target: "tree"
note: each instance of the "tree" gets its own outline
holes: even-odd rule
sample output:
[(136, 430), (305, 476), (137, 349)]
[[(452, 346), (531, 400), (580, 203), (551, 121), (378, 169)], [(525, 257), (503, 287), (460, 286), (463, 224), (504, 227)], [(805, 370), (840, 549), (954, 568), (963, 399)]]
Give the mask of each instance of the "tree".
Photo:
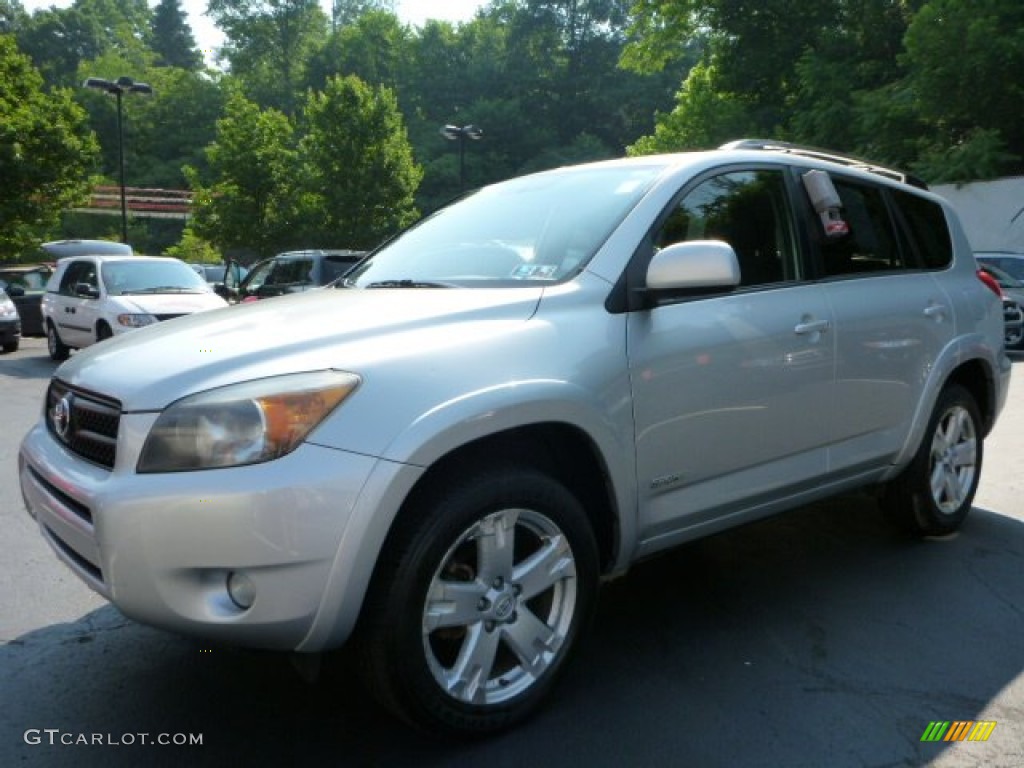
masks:
[[(1024, 71), (1024, 6), (1017, 0), (929, 0), (914, 17), (906, 33), (907, 84), (915, 97), (915, 107), (930, 129), (921, 142), (921, 161), (933, 180), (962, 181), (1024, 171), (1024, 85), (1016, 74)], [(948, 164), (953, 175), (941, 171)]]
[(750, 128), (755, 121), (742, 95), (728, 92), (722, 88), (714, 62), (702, 63), (694, 66), (679, 92), (675, 109), (658, 119), (654, 134), (641, 138), (629, 148), (629, 154), (638, 155), (710, 148), (721, 144), (730, 139), (757, 132)]
[(317, 0), (209, 0), (208, 12), (226, 35), (226, 43), (222, 52), (230, 63), (232, 74), (240, 80), (248, 97), (260, 104), (276, 108), (289, 115), (294, 115), (300, 102), (301, 86), (304, 82), (306, 63), (313, 52), (322, 46), (327, 34), (328, 21)]
[(332, 31), (336, 31), (342, 27), (356, 23), (365, 13), (373, 11), (386, 11), (393, 14), (395, 4), (394, 0), (332, 0), (331, 26)]
[(176, 67), (190, 71), (197, 71), (203, 67), (203, 57), (197, 48), (192, 31), (181, 8), (180, 0), (160, 0), (154, 11), (152, 29), (152, 47), (157, 56), (158, 65)]
[(403, 25), (394, 14), (386, 11), (364, 10), (358, 17), (333, 32), (324, 47), (312, 55), (308, 68), (307, 84), (315, 90), (323, 90), (329, 78), (338, 75), (356, 75), (366, 83), (394, 88), (405, 79), (412, 48), (410, 30)]
[(42, 78), (27, 56), (19, 52), (12, 36), (3, 33), (0, 38), (0, 145), (0, 252), (17, 253), (35, 244), (48, 227), (55, 226), (62, 210), (85, 202), (90, 191), (89, 172), (98, 152), (94, 137), (86, 125), (84, 112), (72, 101), (71, 92), (65, 89), (45, 91)]
[(185, 174), (193, 191), (194, 216), (187, 230), (189, 234), (203, 239), (226, 251), (237, 250), (263, 258), (295, 245), (298, 197), (296, 185), (298, 163), (293, 138), (294, 130), (287, 116), (274, 109), (262, 109), (236, 92), (228, 100), (223, 118), (217, 122), (217, 140), (206, 149), (213, 182), (205, 186), (197, 169), (186, 166)]
[(309, 130), (300, 142), (300, 153), (305, 165), (303, 181), (306, 190), (308, 233), (307, 246), (371, 248), (417, 218), (414, 195), (422, 177), (422, 169), (415, 163), (394, 93), (385, 87), (372, 88), (354, 76), (330, 78), (323, 93), (309, 93), (303, 118)]

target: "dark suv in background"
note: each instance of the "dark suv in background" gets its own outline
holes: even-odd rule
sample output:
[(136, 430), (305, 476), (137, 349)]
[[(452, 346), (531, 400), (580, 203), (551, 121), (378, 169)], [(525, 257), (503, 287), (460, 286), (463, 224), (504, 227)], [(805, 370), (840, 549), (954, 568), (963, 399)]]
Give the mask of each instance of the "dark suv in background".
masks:
[(326, 285), (343, 276), (353, 268), (365, 255), (364, 251), (339, 249), (335, 250), (304, 250), (284, 252), (256, 264), (241, 283), (235, 296), (229, 298), (235, 301), (244, 302), (305, 291)]

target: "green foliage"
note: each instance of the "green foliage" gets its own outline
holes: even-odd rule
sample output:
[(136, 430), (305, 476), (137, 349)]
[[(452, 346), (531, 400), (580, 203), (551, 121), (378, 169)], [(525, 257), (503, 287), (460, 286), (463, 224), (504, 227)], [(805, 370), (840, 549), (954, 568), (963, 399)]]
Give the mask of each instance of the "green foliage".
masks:
[(370, 248), (418, 218), (413, 196), (422, 177), (422, 169), (415, 164), (395, 96), (389, 88), (369, 86), (354, 76), (330, 78), (323, 93), (310, 92), (303, 115), (309, 132), (300, 141), (299, 148), (304, 167), (307, 246)]
[(160, 0), (153, 12), (152, 33), (152, 47), (157, 56), (157, 63), (162, 66), (175, 67), (190, 71), (197, 71), (203, 67), (203, 57), (197, 48), (191, 29), (188, 25), (179, 0)]
[(291, 123), (285, 115), (274, 109), (263, 109), (237, 92), (227, 102), (224, 117), (218, 121), (216, 139), (206, 150), (213, 183), (204, 184), (196, 168), (186, 167), (185, 174), (194, 195), (194, 215), (190, 226), (193, 233), (223, 250), (243, 250), (262, 258), (291, 246), (297, 216), (296, 185), (298, 166)]
[(10, 255), (31, 248), (49, 228), (57, 225), (61, 210), (84, 203), (89, 194), (89, 169), (97, 153), (96, 142), (86, 126), (84, 112), (74, 102), (67, 89), (45, 91), (40, 73), (32, 66), (30, 59), (19, 51), (12, 36), (3, 33), (0, 37), (0, 144), (0, 241), (0, 251)]
[(186, 227), (180, 242), (166, 249), (165, 255), (181, 259), (186, 262), (211, 264), (220, 263), (223, 259), (222, 254), (213, 244), (196, 234), (191, 227)]
[[(973, 178), (962, 174), (997, 175), (1024, 171), (1024, 85), (1018, 73), (1024, 72), (1024, 6), (1017, 0), (929, 0), (912, 20), (906, 35), (907, 82), (916, 97), (915, 106), (929, 129), (923, 140), (922, 169), (934, 169), (935, 178), (963, 181)], [(946, 169), (941, 166), (943, 159), (951, 164)]]
[(670, 113), (660, 117), (653, 135), (642, 137), (628, 149), (628, 153), (633, 156), (649, 154), (711, 148), (736, 137), (756, 133), (753, 120), (742, 96), (724, 91), (717, 85), (718, 74), (715, 64), (701, 64), (694, 66), (678, 95), (676, 108)]
[(301, 99), (301, 93), (307, 62), (314, 51), (323, 45), (327, 32), (327, 19), (317, 0), (209, 0), (208, 11), (227, 37), (222, 53), (230, 63), (232, 73), (240, 82), (247, 96), (260, 104), (273, 107), (293, 116)]

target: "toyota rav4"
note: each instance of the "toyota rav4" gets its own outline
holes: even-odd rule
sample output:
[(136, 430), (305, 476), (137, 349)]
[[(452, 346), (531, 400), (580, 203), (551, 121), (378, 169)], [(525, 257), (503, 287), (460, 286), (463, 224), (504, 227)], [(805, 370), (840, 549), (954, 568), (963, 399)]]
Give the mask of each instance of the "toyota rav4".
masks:
[(266, 648), (315, 653), (351, 641), (371, 690), (403, 719), (436, 733), (488, 733), (508, 726), (535, 709), (563, 669), (594, 609), (600, 582), (669, 547), (852, 488), (875, 487), (882, 506), (917, 534), (946, 535), (962, 525), (979, 482), (985, 438), (1005, 402), (1010, 373), (998, 293), (979, 278), (970, 246), (950, 205), (898, 171), (798, 147), (748, 140), (714, 151), (616, 160), (544, 172), (489, 186), (436, 213), (381, 247), (332, 288), (198, 315), (125, 335), (76, 356), (57, 370), (47, 390), (44, 415), (23, 441), (19, 462), (22, 494), (45, 539), (69, 568), (131, 618), (178, 632)]

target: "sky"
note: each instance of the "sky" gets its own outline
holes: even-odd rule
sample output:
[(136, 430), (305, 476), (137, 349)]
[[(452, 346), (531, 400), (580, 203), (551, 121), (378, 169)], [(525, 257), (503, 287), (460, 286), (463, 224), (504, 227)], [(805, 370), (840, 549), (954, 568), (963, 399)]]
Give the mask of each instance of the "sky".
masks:
[[(486, 4), (486, 0), (396, 0), (395, 5), (396, 12), (400, 19), (409, 24), (420, 26), (428, 19), (437, 19), (455, 22), (467, 21), (472, 18), (476, 10)], [(198, 47), (203, 50), (208, 61), (212, 59), (210, 51), (221, 44), (222, 36), (209, 18), (204, 15), (208, 0), (181, 0), (181, 6), (187, 15)], [(56, 7), (63, 8), (71, 5), (73, 0), (22, 0), (23, 5), (29, 13), (42, 8)], [(322, 6), (329, 16), (331, 4), (330, 0), (320, 0)], [(156, 6), (156, 0), (148, 0), (151, 7)]]

